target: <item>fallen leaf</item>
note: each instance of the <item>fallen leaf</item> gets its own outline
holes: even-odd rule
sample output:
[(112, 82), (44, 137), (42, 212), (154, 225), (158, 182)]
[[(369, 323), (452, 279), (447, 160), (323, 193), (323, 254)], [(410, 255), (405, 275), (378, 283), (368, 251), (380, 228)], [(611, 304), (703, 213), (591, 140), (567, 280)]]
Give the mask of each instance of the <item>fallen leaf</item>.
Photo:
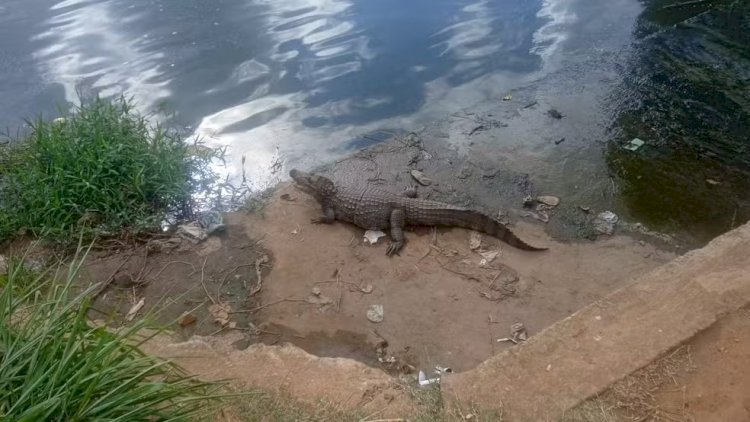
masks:
[(185, 327), (194, 323), (198, 320), (197, 319), (196, 317), (190, 313), (185, 312), (181, 317), (179, 323), (181, 327)]
[(229, 321), (229, 312), (231, 312), (231, 308), (229, 304), (223, 303), (218, 303), (211, 305), (208, 309), (210, 313), (214, 318), (215, 322), (219, 323), (222, 327), (223, 326), (227, 325)]

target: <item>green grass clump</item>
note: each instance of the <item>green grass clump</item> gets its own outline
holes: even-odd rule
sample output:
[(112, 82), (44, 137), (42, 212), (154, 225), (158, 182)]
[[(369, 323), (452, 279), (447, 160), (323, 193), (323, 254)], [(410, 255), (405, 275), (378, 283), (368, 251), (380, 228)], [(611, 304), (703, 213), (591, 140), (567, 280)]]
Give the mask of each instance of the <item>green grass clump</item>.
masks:
[(0, 241), (22, 232), (30, 232), (36, 236), (58, 240), (77, 239), (77, 233), (83, 229), (89, 234), (116, 235), (124, 229), (139, 231), (154, 229), (167, 215), (186, 216), (191, 214), (193, 194), (211, 185), (215, 179), (210, 167), (211, 161), (219, 156), (219, 151), (196, 144), (186, 144), (177, 133), (149, 124), (149, 120), (134, 110), (130, 101), (124, 98), (109, 100), (95, 98), (80, 105), (67, 117), (49, 122), (41, 119), (29, 123), (31, 130), (26, 138), (0, 148)]
[(54, 278), (44, 274), (32, 276), (19, 265), (11, 264), (0, 291), (0, 421), (69, 421), (102, 420), (141, 421), (206, 419), (221, 396), (215, 395), (222, 385), (198, 382), (172, 363), (146, 355), (139, 350), (139, 342), (146, 340), (139, 334), (145, 326), (144, 320), (139, 320), (129, 326), (116, 331), (92, 324), (88, 319), (90, 289), (74, 295), (72, 287), (80, 262), (71, 266), (63, 284), (50, 281)]

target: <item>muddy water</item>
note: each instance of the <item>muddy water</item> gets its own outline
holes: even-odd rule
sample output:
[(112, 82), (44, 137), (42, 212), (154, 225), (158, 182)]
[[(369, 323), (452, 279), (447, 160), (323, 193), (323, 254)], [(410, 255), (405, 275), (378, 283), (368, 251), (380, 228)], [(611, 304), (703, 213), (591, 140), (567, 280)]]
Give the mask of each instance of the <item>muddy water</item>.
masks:
[[(76, 100), (77, 91), (132, 95), (144, 111), (164, 106), (175, 113), (173, 122), (215, 144), (230, 147), (226, 170), (236, 182), (243, 171), (256, 189), (279, 181), (289, 167), (313, 168), (386, 138), (398, 130), (422, 130), (425, 139), (444, 139), (461, 155), (491, 173), (501, 166), (511, 173), (526, 172), (539, 189), (599, 209), (612, 209), (632, 221), (643, 221), (697, 243), (748, 218), (747, 89), (745, 33), (748, 14), (742, 1), (718, 2), (723, 9), (658, 13), (664, 2), (629, 0), (462, 0), (457, 2), (334, 0), (307, 2), (295, 0), (200, 1), (170, 0), (5, 0), (0, 8), (0, 127), (16, 128), (24, 117), (38, 113), (54, 114), (57, 103)], [(635, 155), (619, 148), (635, 135), (646, 140), (647, 146)], [(709, 71), (695, 77), (696, 63), (708, 65)], [(546, 114), (552, 107), (565, 116), (558, 120)], [(508, 180), (498, 180), (494, 187), (501, 190)], [(715, 27), (729, 28), (715, 38)], [(720, 74), (719, 87), (711, 81)]]

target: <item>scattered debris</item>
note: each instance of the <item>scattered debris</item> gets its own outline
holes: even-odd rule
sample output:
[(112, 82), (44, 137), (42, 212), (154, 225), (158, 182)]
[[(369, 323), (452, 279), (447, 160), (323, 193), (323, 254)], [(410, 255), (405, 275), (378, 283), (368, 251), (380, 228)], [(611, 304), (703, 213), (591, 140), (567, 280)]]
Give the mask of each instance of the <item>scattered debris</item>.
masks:
[(126, 315), (125, 319), (128, 321), (132, 321), (133, 319), (140, 310), (144, 307), (145, 303), (145, 297), (139, 300), (136, 304), (132, 306)]
[(508, 94), (503, 97), (503, 101), (511, 101), (512, 99), (512, 95)]
[(642, 140), (638, 138), (634, 138), (626, 145), (623, 148), (627, 150), (635, 152), (636, 151), (646, 143)]
[(231, 311), (231, 307), (228, 303), (219, 302), (214, 304), (213, 304), (208, 308), (209, 312), (214, 318), (215, 322), (219, 323), (222, 327), (226, 326), (229, 322), (229, 315)]
[(178, 226), (176, 233), (177, 236), (184, 239), (196, 244), (204, 240), (208, 237), (208, 234), (198, 221), (193, 222)]
[(544, 223), (548, 223), (549, 221), (549, 216), (544, 210), (536, 212), (530, 211), (521, 211), (520, 215), (524, 217), (530, 217), (540, 221)]
[(526, 207), (530, 207), (535, 203), (534, 198), (530, 195), (526, 195), (523, 200), (523, 206)]
[(449, 373), (453, 373), (452, 368), (448, 367), (443, 367), (438, 365), (436, 366), (435, 367), (435, 372), (438, 374)]
[(537, 196), (536, 201), (547, 206), (551, 207), (555, 207), (560, 204), (560, 200), (558, 197), (549, 195), (548, 195)]
[(181, 316), (179, 320), (179, 325), (184, 328), (185, 327), (189, 325), (194, 324), (197, 320), (197, 318), (192, 314), (188, 312), (184, 312)]
[(262, 287), (262, 279), (261, 266), (269, 262), (269, 258), (267, 255), (263, 255), (263, 256), (255, 261), (254, 266), (255, 266), (257, 282), (255, 287), (253, 287), (249, 293), (249, 296), (253, 296), (261, 291)]
[(424, 173), (418, 170), (411, 170), (410, 173), (413, 178), (420, 184), (424, 186), (428, 186), (432, 184), (433, 183), (431, 179), (424, 175)]
[(384, 310), (383, 305), (376, 304), (370, 306), (366, 312), (366, 316), (368, 320), (374, 323), (381, 323), (384, 319)]
[(605, 211), (598, 214), (596, 218), (594, 219), (593, 224), (594, 229), (600, 233), (608, 235), (612, 235), (614, 233), (615, 227), (618, 221), (619, 221), (619, 217), (614, 213), (610, 211)]
[(714, 186), (720, 184), (720, 182), (716, 180), (708, 178), (706, 180), (707, 184), (714, 185)]
[(511, 342), (515, 344), (528, 340), (528, 334), (523, 324), (519, 322), (511, 325), (510, 337), (499, 338), (495, 341), (500, 342)]
[(482, 240), (482, 236), (479, 232), (473, 231), (470, 233), (469, 246), (470, 250), (476, 250), (480, 248)]
[(553, 118), (557, 119), (561, 119), (565, 116), (562, 114), (557, 110), (553, 108), (554, 109), (549, 109), (547, 112), (547, 114)]
[(431, 378), (427, 378), (426, 374), (422, 371), (419, 371), (418, 376), (418, 382), (420, 386), (426, 386), (432, 384), (436, 384), (440, 382), (440, 378), (439, 377)]
[(515, 340), (516, 342), (521, 341), (526, 341), (528, 338), (528, 334), (525, 327), (522, 322), (518, 322), (511, 325), (511, 338)]
[(376, 244), (379, 238), (386, 236), (386, 235), (383, 231), (377, 230), (369, 230), (365, 231), (363, 240), (367, 243), (371, 245), (372, 245)]
[(500, 255), (500, 251), (494, 250), (496, 251), (489, 251), (479, 252), (479, 255), (483, 256), (481, 261), (479, 261), (479, 266), (481, 267), (485, 267), (493, 262), (497, 256)]
[(554, 140), (555, 145), (558, 145), (564, 142), (567, 139), (564, 137), (559, 139), (555, 141)]

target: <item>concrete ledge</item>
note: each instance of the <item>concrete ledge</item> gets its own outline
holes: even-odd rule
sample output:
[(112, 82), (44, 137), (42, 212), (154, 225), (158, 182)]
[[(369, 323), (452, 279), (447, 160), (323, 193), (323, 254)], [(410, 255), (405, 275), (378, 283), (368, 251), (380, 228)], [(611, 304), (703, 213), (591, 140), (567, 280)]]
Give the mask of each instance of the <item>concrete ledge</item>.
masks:
[(524, 344), (489, 359), (473, 370), (444, 377), (442, 386), (444, 398), (465, 404), (473, 403), (480, 409), (502, 409), (503, 415), (510, 421), (535, 421), (556, 420), (567, 410), (584, 400), (604, 390), (613, 382), (630, 374), (714, 323), (723, 315), (750, 303), (750, 222), (714, 240), (702, 249), (693, 251), (637, 279), (631, 284), (544, 330)]

